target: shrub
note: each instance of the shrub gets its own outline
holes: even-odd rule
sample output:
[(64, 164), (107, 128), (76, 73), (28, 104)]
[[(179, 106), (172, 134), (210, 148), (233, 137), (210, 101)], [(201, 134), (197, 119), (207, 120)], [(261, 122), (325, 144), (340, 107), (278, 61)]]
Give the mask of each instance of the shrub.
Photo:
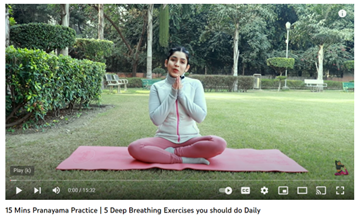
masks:
[(252, 89), (253, 88), (254, 78), (255, 77), (249, 76), (238, 76), (238, 88), (243, 92), (247, 92), (248, 89)]
[(261, 79), (261, 89), (271, 89), (278, 88), (278, 81), (275, 82), (274, 79)]
[(288, 58), (274, 57), (276, 58), (271, 58), (267, 59), (267, 65), (271, 67), (278, 73), (281, 75), (285, 70), (286, 68), (293, 69), (295, 62), (294, 58)]
[[(45, 99), (52, 87), (50, 80), (54, 75), (57, 69), (56, 60), (52, 59), (57, 57), (50, 55), (41, 50), (34, 50), (20, 49), (16, 50), (13, 46), (6, 48), (6, 82), (7, 90), (6, 119), (7, 125), (10, 120), (20, 118), (20, 119), (13, 124), (20, 123), (29, 118), (34, 113), (36, 117), (43, 117), (50, 109), (49, 101)], [(57, 90), (57, 87), (52, 90)]]
[(10, 31), (10, 41), (15, 47), (20, 48), (35, 49), (39, 49), (43, 50), (48, 53), (57, 49), (63, 49), (67, 47), (71, 47), (75, 42), (76, 33), (74, 29), (67, 27), (59, 25), (51, 25), (43, 23), (30, 23), (26, 24), (11, 26)]
[(112, 41), (105, 40), (91, 39), (76, 39), (76, 41), (72, 49), (70, 50), (69, 55), (74, 58), (81, 59), (86, 59), (98, 62), (102, 62), (105, 63), (105, 57), (107, 57), (111, 56), (113, 50), (114, 44)]
[(250, 76), (239, 76), (219, 75), (192, 75), (189, 77), (194, 78), (200, 80), (202, 83), (205, 91), (210, 91), (214, 90), (216, 91), (223, 90), (231, 92), (233, 89), (235, 81), (238, 80), (238, 87), (244, 92), (246, 92), (248, 88), (249, 89), (253, 88), (253, 84), (254, 78)]
[(342, 89), (342, 82), (337, 81), (325, 80), (324, 83), (327, 83), (327, 89), (333, 89), (331, 90), (336, 89), (338, 89), (336, 90), (341, 89)]
[(304, 89), (306, 88), (305, 85), (304, 81), (298, 80), (287, 80), (287, 86), (291, 89)]
[(348, 71), (353, 72), (354, 70), (354, 60), (349, 60), (351, 61), (346, 61), (344, 62), (344, 66)]
[(227, 88), (222, 80), (223, 80), (223, 76), (213, 75), (204, 75), (206, 76), (200, 75), (192, 75), (189, 77), (200, 80), (202, 83), (204, 90), (209, 91), (213, 90), (217, 91), (220, 89), (227, 89)]
[(75, 103), (79, 103), (81, 108), (84, 105), (88, 105), (91, 100), (99, 100), (101, 92), (101, 77), (105, 71), (105, 64), (86, 60), (81, 60), (73, 59), (68, 56), (62, 56), (58, 57), (52, 54), (48, 54), (41, 50), (15, 49), (12, 45), (6, 49), (6, 84), (7, 88), (6, 103), (6, 125), (7, 127), (19, 124), (34, 115), (37, 121), (39, 118), (44, 119), (44, 116), (51, 110), (58, 114), (58, 110), (68, 105), (72, 109)]
[(158, 68), (160, 67), (156, 68), (152, 71), (152, 72), (156, 74), (160, 74), (161, 76), (165, 74), (166, 72), (167, 71), (162, 68)]
[(140, 88), (142, 87), (142, 83), (141, 79), (143, 78), (135, 77), (131, 77), (133, 78), (125, 78), (128, 80), (128, 84), (127, 87), (130, 88)]
[[(271, 89), (278, 88), (279, 82), (277, 79), (261, 79), (261, 89)], [(300, 80), (287, 80), (287, 86), (291, 89), (301, 89), (305, 90), (310, 89), (306, 87), (304, 81)], [(336, 81), (325, 80), (324, 83), (327, 83), (327, 89), (333, 90), (342, 89), (342, 82)]]

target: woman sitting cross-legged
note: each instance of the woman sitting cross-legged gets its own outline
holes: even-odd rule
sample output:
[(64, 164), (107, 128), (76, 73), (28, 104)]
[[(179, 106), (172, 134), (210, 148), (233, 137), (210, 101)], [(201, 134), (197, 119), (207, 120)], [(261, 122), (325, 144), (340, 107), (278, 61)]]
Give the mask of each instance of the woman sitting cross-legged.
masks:
[(226, 147), (226, 141), (222, 138), (214, 135), (206, 136), (201, 136), (197, 127), (196, 122), (200, 123), (206, 118), (207, 110), (203, 87), (199, 80), (189, 78), (184, 76), (184, 73), (188, 71), (190, 67), (189, 62), (189, 52), (183, 47), (177, 47), (171, 49), (165, 62), (168, 71), (166, 79), (155, 83), (151, 87), (149, 101), (149, 114), (152, 121), (158, 128), (154, 137), (142, 138), (131, 143), (128, 148), (130, 155), (136, 159), (144, 162), (169, 164), (178, 163), (211, 164), (207, 159), (218, 155), (222, 153)]

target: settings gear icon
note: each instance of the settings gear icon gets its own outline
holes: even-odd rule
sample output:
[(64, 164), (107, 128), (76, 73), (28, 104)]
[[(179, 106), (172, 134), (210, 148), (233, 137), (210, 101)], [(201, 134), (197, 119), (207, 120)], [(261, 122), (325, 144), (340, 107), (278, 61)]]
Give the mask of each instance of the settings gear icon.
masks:
[(268, 193), (268, 188), (264, 186), (264, 187), (261, 188), (261, 193), (265, 195), (266, 194)]

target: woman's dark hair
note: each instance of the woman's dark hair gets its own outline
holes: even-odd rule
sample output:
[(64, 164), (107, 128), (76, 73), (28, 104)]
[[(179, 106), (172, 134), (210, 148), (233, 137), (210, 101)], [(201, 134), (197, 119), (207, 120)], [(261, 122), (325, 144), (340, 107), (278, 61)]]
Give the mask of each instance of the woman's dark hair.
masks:
[(185, 53), (187, 61), (187, 65), (189, 65), (189, 58), (190, 60), (189, 52), (186, 48), (181, 46), (176, 46), (178, 47), (171, 48), (168, 53), (167, 59), (168, 61), (170, 57), (176, 52), (181, 52)]

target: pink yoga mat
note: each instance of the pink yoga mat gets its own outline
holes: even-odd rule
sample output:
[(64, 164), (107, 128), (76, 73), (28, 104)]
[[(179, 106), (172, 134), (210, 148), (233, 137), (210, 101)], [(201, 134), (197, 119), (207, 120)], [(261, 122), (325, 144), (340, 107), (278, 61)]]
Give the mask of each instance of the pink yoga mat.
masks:
[(234, 149), (228, 148), (221, 154), (213, 158), (209, 159), (211, 165), (199, 164), (169, 164), (147, 163), (141, 162), (136, 160), (130, 156), (127, 150), (127, 147), (91, 146), (79, 146), (68, 158), (58, 165), (56, 169), (61, 170), (129, 170), (142, 169), (159, 168), (169, 170), (180, 170), (187, 169), (214, 171), (232, 171), (236, 172), (247, 171), (252, 171), (269, 172), (273, 171), (284, 172), (308, 172), (308, 171), (277, 149), (262, 150), (246, 149)]

